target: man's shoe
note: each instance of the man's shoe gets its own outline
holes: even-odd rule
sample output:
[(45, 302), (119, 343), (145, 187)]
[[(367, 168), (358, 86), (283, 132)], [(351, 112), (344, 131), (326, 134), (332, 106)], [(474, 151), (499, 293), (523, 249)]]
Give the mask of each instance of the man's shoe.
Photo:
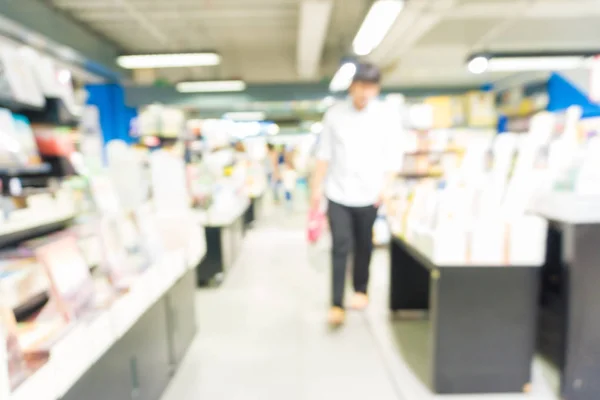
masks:
[(364, 293), (360, 293), (358, 292), (354, 294), (354, 295), (351, 302), (351, 307), (355, 310), (363, 310), (368, 306), (369, 302), (368, 296)]
[(343, 324), (345, 320), (345, 312), (342, 308), (338, 307), (332, 307), (329, 312), (328, 319), (328, 323), (332, 326), (337, 327)]

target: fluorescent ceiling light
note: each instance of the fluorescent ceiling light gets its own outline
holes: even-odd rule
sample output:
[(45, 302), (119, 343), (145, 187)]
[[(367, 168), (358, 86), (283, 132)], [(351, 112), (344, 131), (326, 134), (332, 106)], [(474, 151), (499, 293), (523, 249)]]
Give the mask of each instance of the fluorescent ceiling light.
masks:
[(477, 56), (470, 59), (467, 66), (470, 73), (479, 74), (486, 72), (509, 72), (532, 71), (556, 71), (583, 68), (587, 66), (588, 55), (558, 55), (522, 56), (509, 56), (495, 55), (490, 57), (482, 56)]
[(356, 64), (349, 62), (342, 65), (336, 73), (332, 79), (329, 87), (331, 92), (338, 92), (347, 90), (352, 82), (357, 69)]
[(266, 114), (263, 112), (230, 112), (224, 114), (222, 118), (234, 121), (261, 121), (266, 118)]
[(238, 80), (232, 80), (228, 81), (194, 81), (177, 83), (176, 87), (177, 91), (184, 93), (205, 92), (238, 92), (243, 91), (247, 88), (245, 82)]
[(469, 61), (468, 65), (468, 69), (471, 73), (476, 74), (480, 74), (484, 72), (488, 69), (489, 61), (486, 57), (482, 56), (478, 56)]
[(123, 68), (128, 69), (161, 68), (186, 67), (205, 66), (219, 65), (221, 58), (218, 54), (211, 52), (205, 53), (191, 53), (169, 54), (154, 54), (121, 56), (117, 58), (117, 64)]
[(371, 7), (356, 36), (353, 42), (353, 49), (355, 53), (360, 56), (365, 56), (372, 52), (383, 40), (391, 28), (400, 13), (404, 7), (404, 0), (377, 0)]
[(304, 79), (309, 79), (317, 77), (329, 26), (334, 3), (334, 0), (302, 0), (300, 3), (300, 9), (297, 45), (297, 70), (300, 77)]
[(488, 61), (488, 70), (493, 71), (511, 72), (514, 71), (537, 71), (558, 70), (573, 69), (583, 67), (587, 58), (582, 56), (562, 56), (558, 57), (521, 57), (493, 58)]

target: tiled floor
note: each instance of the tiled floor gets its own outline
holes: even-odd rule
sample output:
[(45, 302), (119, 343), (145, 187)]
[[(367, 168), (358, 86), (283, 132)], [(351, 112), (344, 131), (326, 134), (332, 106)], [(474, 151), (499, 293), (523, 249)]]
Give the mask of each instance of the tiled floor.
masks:
[[(247, 235), (239, 261), (219, 288), (202, 290), (197, 295), (197, 314), (200, 332), (187, 357), (164, 396), (164, 400), (202, 399), (207, 400), (307, 400), (356, 399), (399, 400), (399, 395), (387, 369), (385, 360), (365, 316), (359, 313), (350, 313), (346, 326), (335, 332), (330, 331), (325, 323), (329, 291), (328, 254), (324, 247), (309, 248), (305, 240), (304, 219), (300, 214), (291, 217), (280, 210), (280, 214), (267, 218)], [(385, 251), (374, 262), (372, 291), (385, 294)], [(383, 306), (375, 301), (371, 308)]]
[(327, 238), (314, 248), (306, 244), (303, 213), (290, 214), (280, 208), (264, 219), (245, 237), (243, 250), (238, 262), (219, 288), (200, 290), (197, 296), (197, 316), (201, 331), (162, 400), (435, 400), (549, 400), (557, 398), (543, 384), (542, 372), (536, 365), (533, 394), (525, 395), (436, 396), (430, 393), (401, 358), (420, 351), (414, 348), (397, 350), (387, 311), (389, 264), (387, 250), (377, 250), (374, 255), (370, 288), (371, 303), (366, 313), (350, 312), (345, 327), (335, 332), (329, 331), (325, 323), (329, 293), (329, 270)]

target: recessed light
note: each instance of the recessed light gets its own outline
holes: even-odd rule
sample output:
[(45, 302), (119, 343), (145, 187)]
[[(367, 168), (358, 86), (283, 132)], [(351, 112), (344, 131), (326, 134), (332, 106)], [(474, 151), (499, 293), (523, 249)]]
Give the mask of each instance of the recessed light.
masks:
[(489, 62), (487, 58), (483, 56), (477, 56), (469, 61), (468, 65), (468, 69), (471, 73), (475, 74), (479, 74), (483, 73), (487, 70)]

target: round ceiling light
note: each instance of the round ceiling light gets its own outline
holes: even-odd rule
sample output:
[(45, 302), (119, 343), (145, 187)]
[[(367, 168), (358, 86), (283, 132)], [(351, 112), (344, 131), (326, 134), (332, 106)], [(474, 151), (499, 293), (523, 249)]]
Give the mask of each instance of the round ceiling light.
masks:
[(476, 74), (481, 74), (485, 72), (487, 70), (489, 62), (488, 58), (487, 58), (483, 56), (477, 56), (470, 60), (468, 64), (468, 69), (471, 73)]
[(272, 136), (275, 135), (279, 134), (280, 130), (280, 127), (275, 123), (268, 125), (266, 129), (267, 134)]

